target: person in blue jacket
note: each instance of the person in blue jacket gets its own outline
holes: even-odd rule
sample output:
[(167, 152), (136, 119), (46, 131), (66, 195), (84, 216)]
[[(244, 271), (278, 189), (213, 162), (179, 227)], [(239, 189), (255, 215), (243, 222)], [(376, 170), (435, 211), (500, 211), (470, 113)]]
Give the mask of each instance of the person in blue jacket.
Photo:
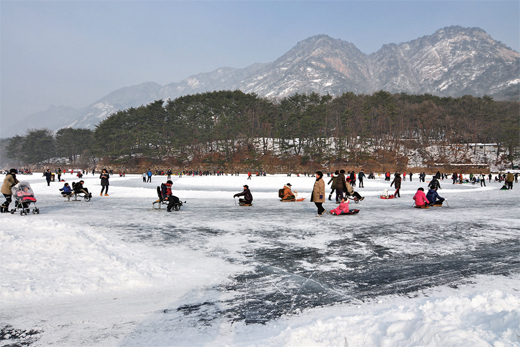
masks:
[(72, 194), (72, 190), (68, 183), (65, 183), (63, 187), (58, 190), (60, 190), (63, 197), (67, 197), (69, 200)]
[(438, 193), (436, 188), (430, 188), (428, 192), (426, 196), (426, 197), (430, 203), (430, 205), (442, 205), (442, 204), (445, 200), (444, 198), (440, 197)]

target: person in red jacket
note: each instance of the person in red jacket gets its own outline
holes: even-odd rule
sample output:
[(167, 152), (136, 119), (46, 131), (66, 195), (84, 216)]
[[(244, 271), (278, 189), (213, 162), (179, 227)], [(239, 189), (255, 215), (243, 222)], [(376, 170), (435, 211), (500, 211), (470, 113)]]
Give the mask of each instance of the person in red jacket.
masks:
[(429, 205), (429, 201), (426, 196), (422, 187), (419, 187), (417, 191), (413, 198), (417, 207), (425, 207)]

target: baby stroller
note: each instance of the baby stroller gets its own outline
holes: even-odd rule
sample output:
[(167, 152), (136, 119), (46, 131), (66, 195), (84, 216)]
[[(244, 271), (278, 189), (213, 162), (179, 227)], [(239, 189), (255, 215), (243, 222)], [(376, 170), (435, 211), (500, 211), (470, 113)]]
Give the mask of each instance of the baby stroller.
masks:
[(16, 206), (10, 211), (12, 215), (19, 210), (21, 215), (27, 215), (30, 211), (30, 205), (34, 204), (32, 212), (34, 214), (39, 214), (39, 210), (36, 206), (36, 200), (34, 196), (33, 190), (28, 182), (21, 182), (11, 188), (13, 199)]

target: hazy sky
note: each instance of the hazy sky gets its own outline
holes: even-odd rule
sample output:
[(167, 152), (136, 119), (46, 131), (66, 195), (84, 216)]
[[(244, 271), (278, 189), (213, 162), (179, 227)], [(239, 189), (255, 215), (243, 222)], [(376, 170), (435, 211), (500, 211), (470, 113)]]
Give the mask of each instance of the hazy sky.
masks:
[(189, 76), (223, 67), (243, 68), (257, 62), (271, 62), (288, 51), (300, 41), (317, 34), (324, 34), (352, 43), (365, 53), (376, 52), (383, 44), (406, 42), (434, 32), (446, 26), (480, 27), (494, 38), (519, 52), (520, 38), (520, 1), (10, 1), (0, 0), (1, 104), (0, 126), (35, 112), (45, 110), (51, 105), (62, 105), (83, 108), (118, 88), (150, 81), (163, 85), (181, 80)]

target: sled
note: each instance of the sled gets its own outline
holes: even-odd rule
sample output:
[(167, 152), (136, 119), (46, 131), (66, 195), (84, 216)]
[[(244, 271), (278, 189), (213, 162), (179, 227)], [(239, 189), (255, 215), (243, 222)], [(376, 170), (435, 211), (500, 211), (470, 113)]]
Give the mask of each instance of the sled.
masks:
[(382, 199), (392, 199), (396, 196), (392, 195), (386, 196), (382, 195), (379, 197)]
[(426, 206), (413, 206), (416, 208), (425, 209), (429, 209), (430, 206), (428, 205), (424, 205)]
[(305, 200), (305, 198), (297, 198), (299, 199), (283, 200), (283, 199), (279, 201), (284, 202), (300, 202)]
[(239, 206), (252, 206), (252, 203), (248, 204), (247, 203), (239, 202)]
[(339, 216), (344, 215), (350, 215), (359, 213), (360, 210), (359, 209), (355, 209), (353, 210), (349, 210), (349, 212), (347, 213), (342, 213), (338, 215), (334, 213), (331, 213), (331, 215)]

